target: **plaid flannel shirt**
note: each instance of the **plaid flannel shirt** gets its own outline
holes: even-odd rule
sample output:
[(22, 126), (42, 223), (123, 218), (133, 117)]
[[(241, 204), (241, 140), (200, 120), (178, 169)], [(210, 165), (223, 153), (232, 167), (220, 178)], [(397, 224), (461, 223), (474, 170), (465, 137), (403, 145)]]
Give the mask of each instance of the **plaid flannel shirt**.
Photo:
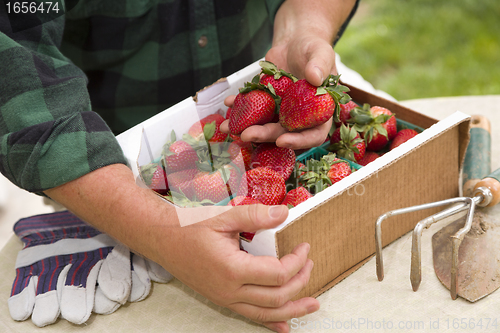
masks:
[(152, 0), (146, 1), (126, 0), (51, 0), (58, 3), (58, 15), (13, 13), (12, 0), (0, 0), (0, 171), (17, 186), (36, 193), (65, 183), (106, 165), (126, 162), (114, 135), (119, 133), (184, 99), (195, 94), (200, 89), (264, 56), (271, 45), (274, 15), (284, 0)]

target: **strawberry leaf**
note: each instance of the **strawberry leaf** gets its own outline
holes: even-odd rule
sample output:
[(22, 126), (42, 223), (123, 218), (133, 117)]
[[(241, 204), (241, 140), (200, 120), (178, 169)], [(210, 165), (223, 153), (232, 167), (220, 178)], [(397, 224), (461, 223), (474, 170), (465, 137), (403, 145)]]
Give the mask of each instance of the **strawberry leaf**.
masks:
[(215, 134), (216, 128), (216, 123), (214, 120), (213, 122), (205, 124), (203, 128), (203, 132), (204, 134), (205, 140), (209, 141), (213, 136)]
[(327, 93), (329, 92), (323, 87), (321, 86), (317, 88), (317, 91), (315, 95), (317, 96), (326, 94)]
[(176, 135), (174, 130), (171, 131), (171, 135), (170, 142), (172, 143), (176, 141)]

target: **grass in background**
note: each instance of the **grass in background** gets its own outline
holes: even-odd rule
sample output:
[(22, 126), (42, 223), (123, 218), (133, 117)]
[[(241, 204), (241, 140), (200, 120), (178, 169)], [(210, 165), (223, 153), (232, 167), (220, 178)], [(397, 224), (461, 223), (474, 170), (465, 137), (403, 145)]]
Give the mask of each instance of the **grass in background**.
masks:
[(358, 72), (378, 89), (385, 91), (399, 100), (446, 96), (500, 94), (500, 0), (455, 0), (451, 1), (421, 0), (361, 0), (360, 7), (335, 49), (341, 57), (344, 64)]

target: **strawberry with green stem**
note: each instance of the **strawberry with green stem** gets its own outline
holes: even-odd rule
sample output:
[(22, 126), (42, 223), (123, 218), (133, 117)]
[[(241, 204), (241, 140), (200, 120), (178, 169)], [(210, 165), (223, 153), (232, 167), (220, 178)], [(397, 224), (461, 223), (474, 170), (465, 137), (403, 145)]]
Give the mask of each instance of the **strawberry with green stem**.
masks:
[(314, 196), (306, 189), (307, 188), (301, 186), (291, 190), (286, 194), (285, 198), (281, 204), (286, 205), (290, 208), (295, 207), (299, 204)]
[(343, 124), (335, 130), (330, 139), (330, 145), (327, 149), (336, 153), (338, 157), (342, 157), (357, 163), (364, 157), (366, 149), (366, 145), (363, 139), (362, 140), (357, 131), (353, 127), (349, 127)]
[(164, 166), (166, 173), (169, 174), (174, 172), (183, 170), (193, 168), (198, 160), (198, 156), (194, 148), (189, 144), (185, 141), (181, 140), (177, 141), (175, 132), (172, 129), (171, 136), (171, 140), (163, 146), (162, 155), (162, 162)]
[(350, 90), (346, 87), (339, 84), (339, 75), (329, 75), (319, 88), (312, 85), (304, 79), (297, 81), (287, 89), (282, 99), (279, 115), (279, 122), (283, 128), (289, 131), (299, 131), (318, 126), (326, 122), (334, 115), (334, 121), (338, 121), (339, 113), (339, 103), (344, 104), (350, 100), (350, 96), (345, 93)]
[(395, 148), (417, 135), (418, 135), (418, 132), (412, 129), (403, 129), (397, 133), (390, 145), (390, 150), (394, 149)]
[(299, 178), (299, 184), (307, 189), (314, 194), (319, 192), (346, 177), (352, 173), (349, 163), (336, 157), (335, 153), (329, 153), (321, 158), (320, 160), (311, 159), (307, 161), (305, 167), (300, 168), (299, 172), (305, 171)]
[(203, 139), (210, 142), (223, 142), (226, 140), (227, 134), (220, 131), (220, 125), (225, 119), (221, 114), (215, 113), (201, 119), (192, 125), (188, 131), (188, 134), (196, 140), (198, 141)]
[(159, 194), (163, 195), (167, 195), (169, 188), (169, 184), (167, 180), (166, 174), (161, 165), (157, 163), (150, 163), (140, 167), (141, 174), (142, 178), (147, 186)]
[(378, 106), (369, 107), (371, 106), (368, 104), (364, 104), (362, 108), (360, 107), (356, 108), (351, 111), (351, 117), (348, 122), (352, 124), (355, 129), (359, 132), (365, 141), (367, 146), (367, 149), (371, 151), (378, 151), (384, 148), (390, 140), (394, 138), (397, 132), (397, 123), (394, 114), (388, 109)]
[(235, 98), (231, 111), (228, 124), (231, 134), (239, 135), (247, 128), (253, 125), (263, 125), (272, 121), (276, 113), (279, 111), (280, 97), (276, 95), (275, 91), (271, 84), (265, 86), (259, 83), (259, 77), (257, 76), (253, 78), (252, 82), (247, 82), (244, 87), (240, 89), (238, 94)]
[(295, 83), (298, 79), (291, 74), (281, 69), (271, 62), (267, 61), (260, 61), (259, 64), (262, 68), (260, 76), (260, 83), (266, 86), (271, 83), (277, 96), (283, 98), (285, 92), (291, 85)]
[(350, 115), (351, 110), (359, 106), (354, 102), (352, 101), (347, 102), (349, 103), (341, 104), (339, 106), (339, 117), (338, 121), (333, 122), (337, 128), (341, 126), (343, 124), (347, 124), (351, 116)]

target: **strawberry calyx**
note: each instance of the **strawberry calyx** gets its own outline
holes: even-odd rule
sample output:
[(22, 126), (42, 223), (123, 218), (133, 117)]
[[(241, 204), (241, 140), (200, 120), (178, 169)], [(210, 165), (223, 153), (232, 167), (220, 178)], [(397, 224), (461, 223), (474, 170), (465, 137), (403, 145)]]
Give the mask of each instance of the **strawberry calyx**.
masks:
[(200, 201), (198, 201), (196, 197), (191, 200), (186, 197), (182, 191), (178, 192), (170, 190), (170, 194), (164, 197), (168, 200), (181, 207), (199, 207), (207, 205), (214, 205), (216, 204), (212, 201), (208, 199), (204, 199)]
[(362, 133), (364, 138), (367, 143), (371, 141), (375, 135), (375, 131), (389, 140), (387, 131), (383, 125), (385, 123), (394, 115), (380, 114), (374, 117), (370, 110), (370, 105), (366, 103), (362, 107), (358, 107), (351, 110), (351, 118), (347, 121), (353, 125), (353, 127), (357, 132)]
[(282, 76), (290, 78), (294, 83), (299, 80), (293, 75), (283, 70), (278, 68), (275, 64), (269, 61), (260, 61), (259, 64), (261, 67), (261, 74), (265, 74), (273, 76), (274, 79), (278, 81)]
[(200, 171), (211, 172), (221, 168), (225, 165), (232, 163), (231, 156), (228, 150), (230, 142), (223, 142), (225, 143), (209, 144), (203, 147), (205, 149), (198, 149), (197, 153), (199, 160), (196, 165)]
[(350, 91), (349, 88), (339, 83), (340, 75), (336, 75), (330, 74), (317, 89), (316, 95), (323, 95), (327, 93), (331, 96), (335, 103), (335, 110), (333, 115), (333, 119), (336, 123), (340, 121), (340, 104), (345, 104), (351, 101), (351, 97), (346, 93)]
[(163, 147), (161, 155), (164, 156), (168, 156), (175, 155), (176, 153), (170, 150), (170, 146), (177, 141), (176, 134), (174, 130), (171, 131), (170, 141), (166, 142)]
[(340, 128), (340, 141), (332, 144), (327, 148), (328, 150), (335, 151), (338, 156), (348, 159), (354, 162), (356, 162), (355, 154), (361, 154), (357, 146), (357, 145), (363, 141), (354, 127), (350, 127), (342, 124)]
[(319, 161), (314, 159), (310, 159), (306, 162), (305, 166), (300, 166), (298, 170), (301, 174), (298, 179), (300, 184), (306, 188), (310, 193), (314, 194), (320, 192), (333, 184), (331, 180), (328, 176), (328, 173), (332, 165), (339, 163), (346, 163), (346, 162), (337, 158), (335, 153), (330, 153), (323, 156)]
[(243, 93), (241, 94), (247, 93), (254, 90), (261, 90), (267, 93), (274, 99), (275, 103), (275, 113), (279, 115), (279, 110), (281, 102), (281, 97), (277, 95), (275, 90), (273, 86), (269, 83), (266, 85), (260, 83), (260, 74), (259, 74), (255, 76), (254, 76), (251, 82), (246, 82), (243, 87), (239, 89), (239, 93)]

